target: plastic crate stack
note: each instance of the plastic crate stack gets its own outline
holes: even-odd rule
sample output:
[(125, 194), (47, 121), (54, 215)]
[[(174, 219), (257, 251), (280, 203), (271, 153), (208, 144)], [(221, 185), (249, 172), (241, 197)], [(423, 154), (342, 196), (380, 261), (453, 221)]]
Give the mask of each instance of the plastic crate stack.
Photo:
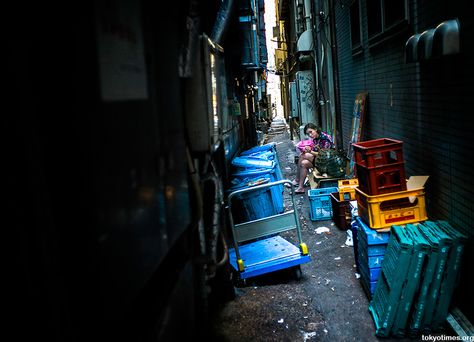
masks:
[(394, 336), (399, 337), (414, 337), (421, 334), (441, 332), (444, 328), (453, 292), (460, 273), (461, 259), (467, 237), (445, 221), (427, 221), (419, 224), (408, 224), (404, 227), (398, 226), (393, 226), (385, 254), (380, 276), (374, 295), (369, 305), (369, 310), (374, 320), (376, 329), (376, 335), (380, 337)]
[(359, 215), (372, 229), (389, 229), (393, 225), (398, 225), (418, 222), (427, 220), (424, 188), (412, 189), (407, 189), (407, 183), (405, 175), (405, 164), (403, 156), (403, 145), (402, 141), (385, 138), (353, 143), (356, 166), (356, 172), (359, 183), (358, 187), (355, 189)]
[(403, 156), (403, 143), (397, 140), (382, 138), (353, 144), (355, 157), (358, 187), (354, 189), (359, 216), (356, 221), (357, 231), (354, 247), (357, 251), (356, 256), (356, 264), (361, 275), (361, 283), (369, 298), (374, 294), (377, 282), (380, 276), (382, 264), (392, 225), (397, 225), (419, 222), (427, 219), (424, 198), (424, 189), (407, 189), (407, 183), (405, 175), (405, 164)]
[(380, 276), (382, 268), (382, 264), (390, 236), (390, 232), (379, 232), (376, 230), (371, 229), (362, 221), (360, 217), (355, 217), (356, 235), (353, 239), (354, 243), (354, 251), (356, 259), (356, 265), (361, 276), (360, 279), (362, 286), (370, 300), (375, 291), (377, 282)]
[[(233, 171), (232, 175), (231, 186), (228, 192), (247, 188), (256, 185), (280, 180), (283, 178), (277, 154), (275, 142), (265, 145), (257, 146), (243, 152), (232, 160)], [(276, 185), (267, 189), (236, 196), (236, 210), (239, 214), (235, 216), (236, 223), (244, 222), (282, 213), (284, 211), (283, 190), (283, 185)]]
[(344, 230), (349, 228), (351, 224), (351, 218), (352, 218), (350, 205), (350, 201), (355, 199), (355, 189), (358, 185), (358, 181), (355, 177), (355, 179), (348, 179), (338, 180), (338, 191), (330, 194), (332, 209), (332, 217), (335, 224), (338, 228)]

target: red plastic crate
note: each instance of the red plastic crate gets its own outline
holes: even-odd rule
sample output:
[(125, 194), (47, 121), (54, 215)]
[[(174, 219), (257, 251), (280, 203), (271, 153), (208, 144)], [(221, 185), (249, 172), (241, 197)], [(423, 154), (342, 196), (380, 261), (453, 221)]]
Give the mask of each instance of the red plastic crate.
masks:
[(355, 155), (357, 177), (359, 181), (359, 188), (364, 192), (372, 196), (388, 193), (402, 191), (406, 190), (405, 163), (403, 157), (403, 144), (401, 141), (385, 138), (359, 142), (353, 144)]
[(355, 155), (355, 162), (360, 165), (369, 168), (404, 162), (403, 153), (403, 142), (397, 140), (386, 138), (378, 139), (353, 143), (353, 147)]
[(406, 190), (405, 166), (404, 163), (391, 164), (391, 165), (368, 168), (362, 166), (356, 163), (356, 170), (359, 183), (358, 188), (367, 194), (372, 196), (387, 193), (402, 191)]

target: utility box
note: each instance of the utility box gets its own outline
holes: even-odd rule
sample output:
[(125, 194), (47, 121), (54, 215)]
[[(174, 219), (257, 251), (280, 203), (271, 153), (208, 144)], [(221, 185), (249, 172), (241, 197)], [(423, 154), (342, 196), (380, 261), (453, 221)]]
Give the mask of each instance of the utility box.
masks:
[(297, 71), (296, 73), (297, 95), (299, 100), (299, 104), (300, 124), (304, 126), (306, 124), (310, 122), (316, 124), (317, 122), (315, 114), (316, 110), (316, 93), (314, 85), (314, 75), (312, 70)]
[(294, 118), (298, 118), (300, 117), (299, 100), (298, 102), (297, 90), (296, 81), (295, 83), (294, 81), (289, 83), (290, 97), (291, 112), (291, 116)]

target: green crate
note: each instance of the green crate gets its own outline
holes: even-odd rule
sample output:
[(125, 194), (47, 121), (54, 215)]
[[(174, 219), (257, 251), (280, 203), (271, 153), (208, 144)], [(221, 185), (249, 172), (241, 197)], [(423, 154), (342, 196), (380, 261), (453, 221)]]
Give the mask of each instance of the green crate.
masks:
[(420, 231), (429, 242), (431, 250), (427, 264), (424, 273), (419, 293), (414, 306), (414, 310), (410, 326), (410, 335), (416, 335), (420, 330), (426, 332), (433, 330), (431, 325), (439, 291), (441, 282), (446, 264), (447, 257), (449, 250), (449, 236), (444, 233), (431, 221), (426, 221), (418, 226)]
[(430, 248), (429, 242), (424, 238), (415, 225), (407, 224), (405, 230), (411, 237), (414, 243), (412, 256), (409, 268), (404, 283), (397, 312), (394, 321), (392, 328), (392, 334), (398, 337), (404, 337), (406, 334), (406, 328), (412, 307), (414, 298), (418, 290), (423, 269), (423, 265), (426, 258), (429, 254)]
[(412, 257), (413, 243), (411, 235), (407, 233), (405, 229), (399, 226), (392, 226), (391, 233), (389, 241), (382, 266), (382, 272), (377, 284), (373, 298), (369, 305), (369, 310), (374, 320), (376, 331), (376, 335), (380, 337), (389, 337), (399, 304), (404, 281), (400, 281), (406, 279)]
[(449, 252), (446, 267), (439, 291), (439, 295), (432, 322), (432, 328), (436, 331), (441, 330), (445, 325), (446, 318), (447, 318), (452, 295), (458, 280), (461, 263), (461, 260), (465, 245), (468, 238), (445, 221), (437, 221), (438, 228), (440, 229), (453, 239), (453, 244)]
[(438, 261), (430, 288), (428, 293), (425, 310), (424, 309), (423, 326), (423, 330), (428, 332), (432, 330), (431, 324), (433, 319), (435, 310), (444, 273), (450, 248), (452, 246), (453, 240), (450, 236), (437, 227), (436, 223), (431, 221), (427, 221), (422, 224), (423, 229), (422, 232), (430, 230), (437, 240), (439, 246), (438, 253)]
[(410, 318), (408, 330), (410, 336), (414, 336), (418, 334), (423, 325), (423, 319), (428, 295), (438, 261), (438, 244), (436, 238), (431, 235), (429, 231), (423, 231), (422, 226), (418, 225), (417, 227), (429, 243), (429, 248), (427, 261), (425, 265), (420, 283), (420, 287), (417, 295), (413, 303), (413, 312)]

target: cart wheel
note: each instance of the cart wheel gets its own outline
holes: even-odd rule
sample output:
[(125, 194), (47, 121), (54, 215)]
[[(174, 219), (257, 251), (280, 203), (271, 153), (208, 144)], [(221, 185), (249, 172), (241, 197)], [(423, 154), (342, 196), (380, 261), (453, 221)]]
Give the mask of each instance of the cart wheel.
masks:
[(297, 267), (296, 265), (293, 269), (294, 276), (296, 280), (300, 280), (302, 278), (302, 274), (301, 267), (299, 264)]
[(237, 272), (233, 272), (233, 277), (234, 283), (236, 287), (246, 287), (247, 285), (247, 279), (245, 279), (241, 278), (239, 273)]

